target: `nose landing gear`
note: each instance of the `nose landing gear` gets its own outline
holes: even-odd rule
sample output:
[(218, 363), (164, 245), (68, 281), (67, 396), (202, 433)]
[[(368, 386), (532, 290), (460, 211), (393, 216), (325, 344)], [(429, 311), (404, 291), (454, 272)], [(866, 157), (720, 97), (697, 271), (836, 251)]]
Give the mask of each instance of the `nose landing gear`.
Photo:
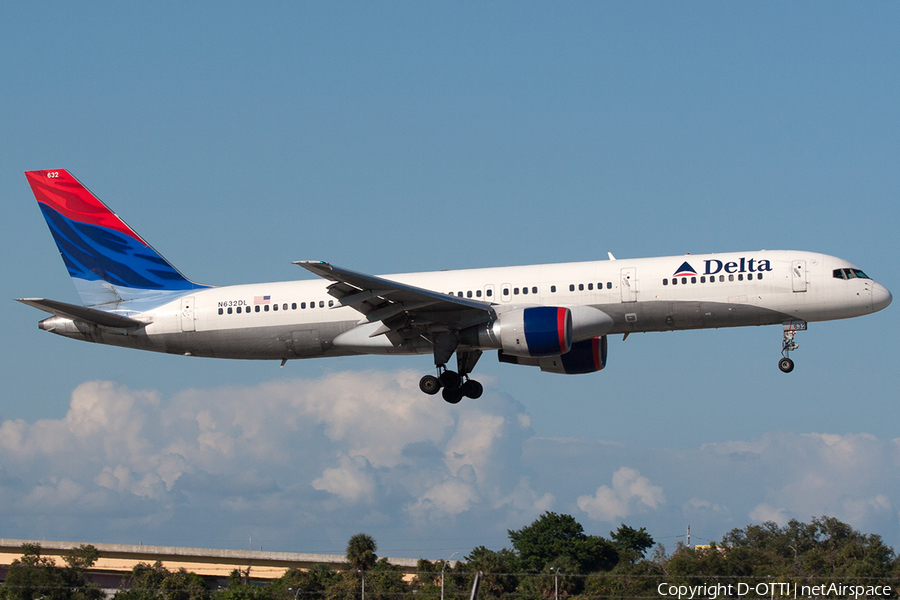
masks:
[(794, 368), (794, 362), (789, 356), (790, 352), (795, 350), (800, 346), (794, 341), (794, 337), (797, 331), (802, 331), (807, 329), (807, 323), (804, 321), (788, 321), (783, 324), (783, 336), (782, 357), (779, 361), (778, 365), (780, 370), (785, 373), (790, 373)]

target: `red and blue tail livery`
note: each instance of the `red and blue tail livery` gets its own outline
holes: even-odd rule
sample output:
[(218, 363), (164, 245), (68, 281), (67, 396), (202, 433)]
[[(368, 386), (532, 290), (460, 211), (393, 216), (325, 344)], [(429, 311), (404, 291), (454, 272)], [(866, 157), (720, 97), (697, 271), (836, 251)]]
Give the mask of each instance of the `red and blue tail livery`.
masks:
[(26, 172), (27, 178), (65, 263), (85, 306), (114, 306), (121, 310), (123, 303), (161, 298), (208, 287), (191, 282), (148, 244), (142, 238), (67, 171), (58, 169)]

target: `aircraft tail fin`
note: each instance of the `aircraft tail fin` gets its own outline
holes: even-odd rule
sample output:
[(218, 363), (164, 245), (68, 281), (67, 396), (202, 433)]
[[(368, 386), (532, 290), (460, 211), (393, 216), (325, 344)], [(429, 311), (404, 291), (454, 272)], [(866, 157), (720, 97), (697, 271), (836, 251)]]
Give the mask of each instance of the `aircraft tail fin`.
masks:
[(25, 172), (26, 176), (84, 305), (107, 311), (119, 311), (132, 305), (159, 304), (190, 291), (210, 287), (192, 282), (185, 277), (74, 177), (63, 169)]

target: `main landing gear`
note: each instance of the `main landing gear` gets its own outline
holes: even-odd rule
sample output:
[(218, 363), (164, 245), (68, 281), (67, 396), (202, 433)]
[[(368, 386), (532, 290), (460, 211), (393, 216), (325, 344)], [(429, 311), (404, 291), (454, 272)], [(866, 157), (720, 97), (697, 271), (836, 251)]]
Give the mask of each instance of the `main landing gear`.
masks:
[(433, 395), (441, 391), (443, 399), (449, 403), (454, 404), (459, 403), (463, 397), (478, 399), (483, 393), (483, 385), (465, 375), (465, 380), (456, 372), (448, 370), (442, 365), (439, 369), (439, 376), (427, 375), (423, 376), (419, 383), (420, 390), (426, 394)]
[(468, 377), (483, 352), (479, 350), (457, 352), (458, 373), (446, 368), (446, 364), (456, 349), (458, 342), (453, 334), (446, 332), (437, 334), (433, 338), (435, 360), (438, 376), (426, 375), (421, 378), (419, 385), (421, 391), (430, 395), (434, 395), (441, 391), (443, 399), (449, 403), (456, 404), (464, 397), (475, 399), (479, 398), (483, 392), (483, 386), (478, 382)]
[(794, 341), (794, 337), (797, 331), (802, 331), (807, 329), (807, 323), (803, 321), (788, 321), (783, 324), (783, 338), (782, 357), (779, 361), (778, 365), (780, 370), (785, 373), (790, 373), (794, 368), (794, 362), (789, 356), (790, 352), (795, 350), (800, 346)]

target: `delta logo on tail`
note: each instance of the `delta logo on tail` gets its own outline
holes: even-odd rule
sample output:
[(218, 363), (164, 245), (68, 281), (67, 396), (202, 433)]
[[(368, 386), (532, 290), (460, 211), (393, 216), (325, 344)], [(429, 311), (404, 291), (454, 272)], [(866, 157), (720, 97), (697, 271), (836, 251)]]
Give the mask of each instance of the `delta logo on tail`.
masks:
[(693, 267), (686, 261), (676, 270), (673, 276), (675, 277), (690, 276), (696, 276), (697, 273)]

